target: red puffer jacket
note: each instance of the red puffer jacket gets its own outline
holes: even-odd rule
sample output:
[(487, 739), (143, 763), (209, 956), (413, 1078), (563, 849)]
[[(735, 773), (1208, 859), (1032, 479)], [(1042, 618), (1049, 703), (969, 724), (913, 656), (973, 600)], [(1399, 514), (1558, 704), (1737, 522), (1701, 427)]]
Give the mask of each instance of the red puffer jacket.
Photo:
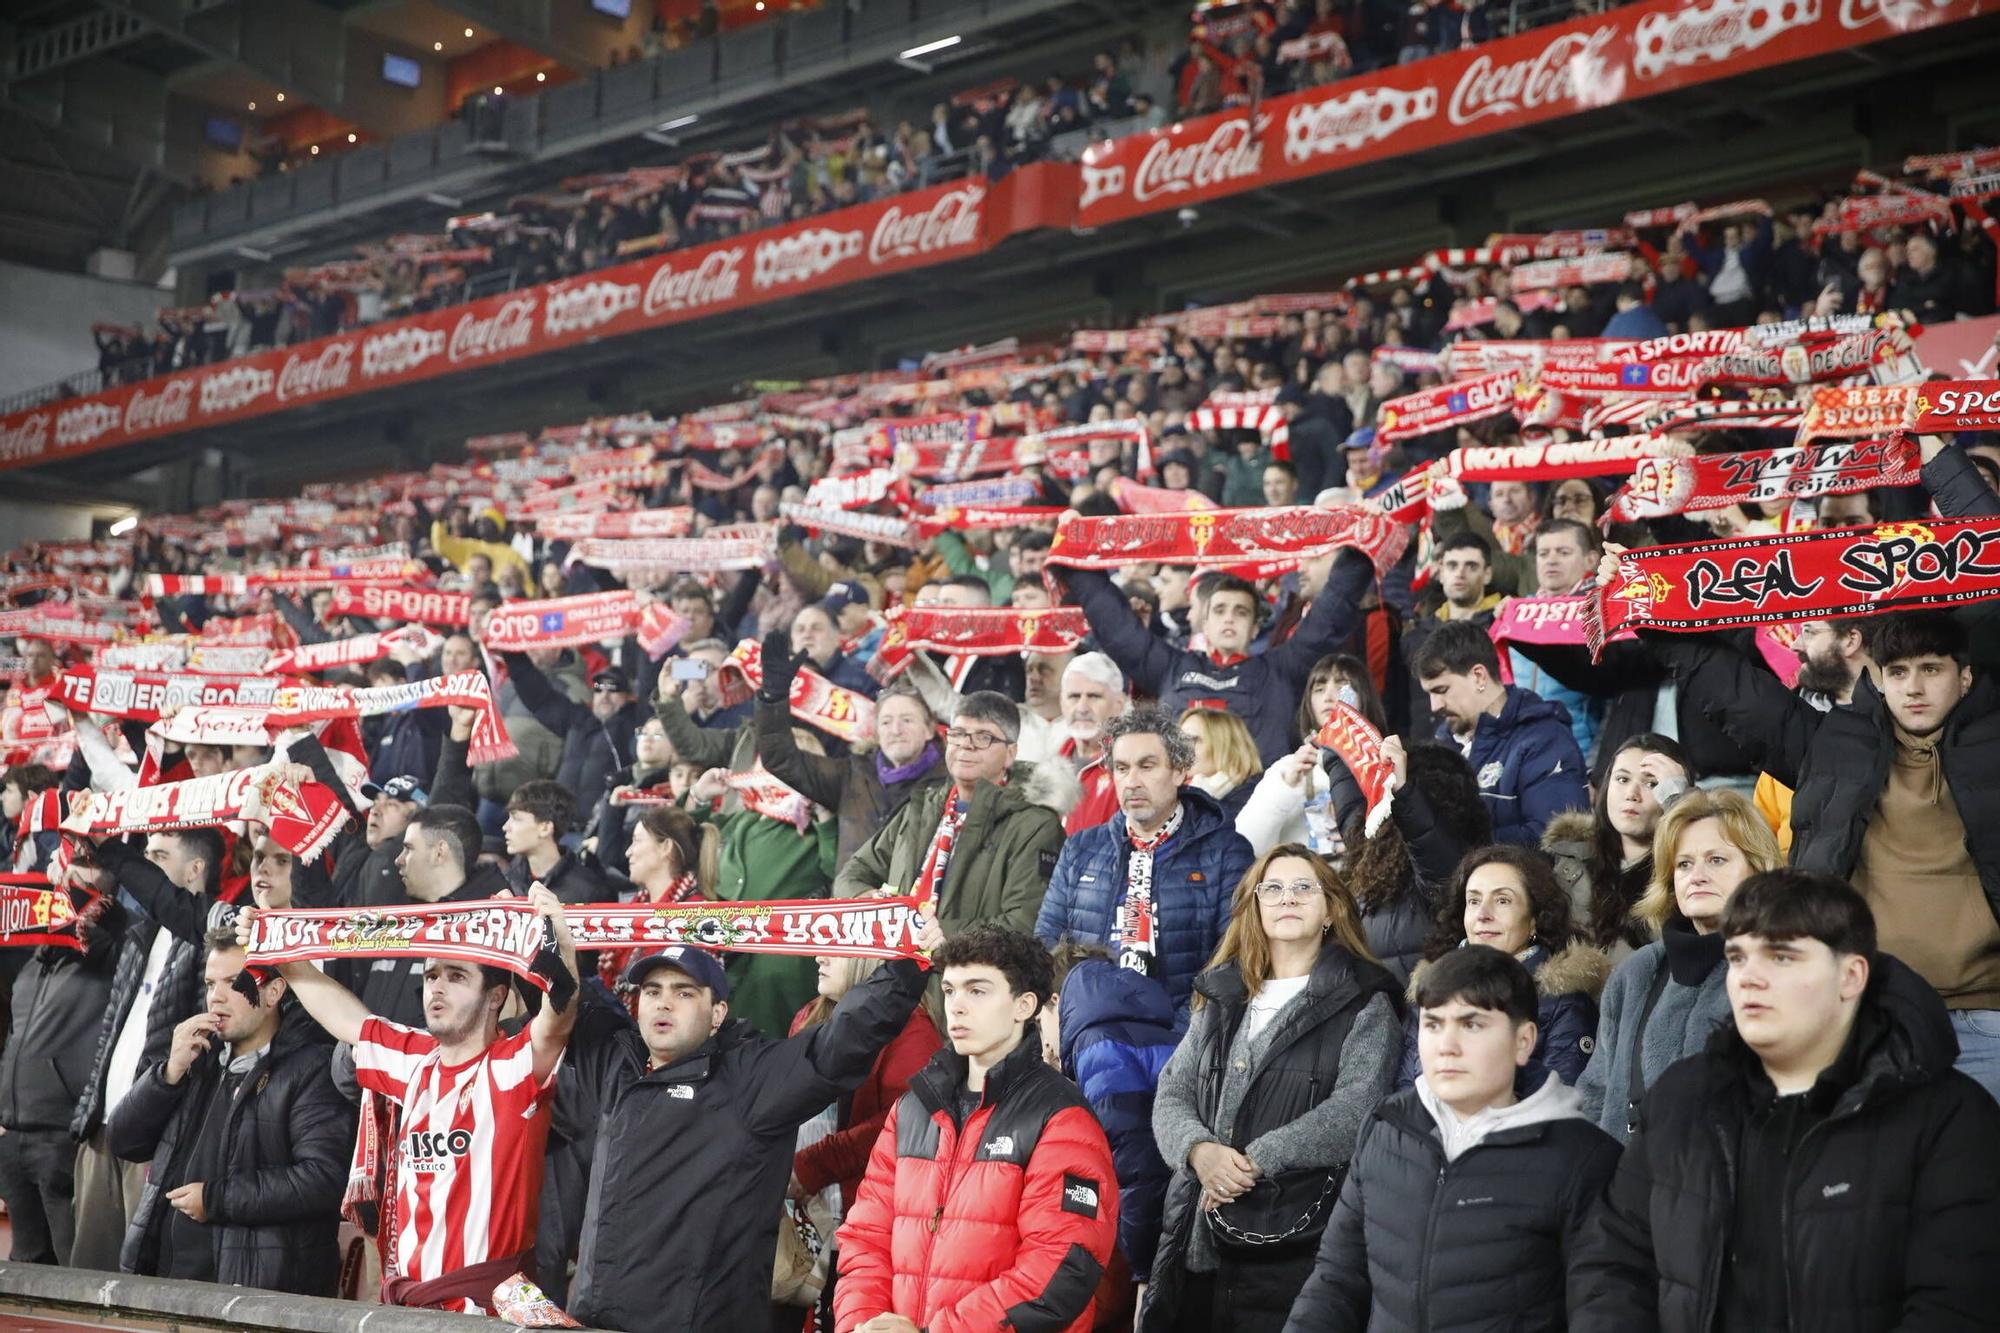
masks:
[(839, 1236), (839, 1279), (834, 1296), (836, 1331), (843, 1333), (886, 1311), (902, 1315), (930, 1333), (1006, 1330), (1036, 1333), (1091, 1329), (1095, 1292), (1115, 1245), (1118, 1191), (1108, 1140), (1076, 1087), (1041, 1061), (1039, 1036), (1031, 1023), (1020, 1047), (989, 1072), (982, 1101), (961, 1130), (955, 1114), (956, 1098), (965, 1085), (966, 1061), (946, 1048), (920, 1073), (892, 1112)]

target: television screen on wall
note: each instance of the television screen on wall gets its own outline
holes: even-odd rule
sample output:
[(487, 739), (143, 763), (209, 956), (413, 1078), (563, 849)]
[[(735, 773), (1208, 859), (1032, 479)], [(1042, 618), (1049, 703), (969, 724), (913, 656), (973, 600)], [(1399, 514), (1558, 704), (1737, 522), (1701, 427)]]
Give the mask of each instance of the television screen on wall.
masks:
[(417, 88), (421, 80), (421, 65), (415, 60), (399, 55), (385, 53), (382, 62), (382, 76), (385, 81), (402, 87)]

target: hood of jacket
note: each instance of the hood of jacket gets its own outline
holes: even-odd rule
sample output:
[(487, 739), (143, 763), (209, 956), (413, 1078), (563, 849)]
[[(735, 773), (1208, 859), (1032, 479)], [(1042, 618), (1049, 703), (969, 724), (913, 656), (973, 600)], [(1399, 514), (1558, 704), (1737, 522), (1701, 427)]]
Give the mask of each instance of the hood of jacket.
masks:
[[(1172, 1040), (1175, 1019), (1174, 1002), (1165, 988), (1156, 980), (1104, 957), (1091, 957), (1075, 963), (1062, 984), (1058, 1009), (1059, 1047), (1065, 1068), (1071, 1067), (1076, 1047), (1084, 1034), (1095, 1029), (1151, 1029), (1150, 1033), (1138, 1034), (1148, 1041)], [(1121, 1031), (1110, 1034), (1130, 1045), (1131, 1037)]]
[[(1583, 941), (1577, 941), (1552, 956), (1544, 946), (1535, 945), (1528, 957), (1522, 960), (1534, 979), (1538, 995), (1545, 998), (1574, 994), (1585, 994), (1595, 1003), (1600, 997), (1613, 966), (1601, 950)], [(1431, 959), (1417, 964), (1412, 970), (1405, 991), (1405, 999), (1414, 1007), (1420, 981), (1432, 964)]]
[(1081, 786), (1065, 760), (1053, 759), (1037, 763), (1017, 762), (1009, 769), (1007, 785), (997, 788), (995, 799), (997, 810), (1004, 811), (1017, 806), (1040, 805), (1060, 816), (1067, 814), (1081, 798)]
[(1568, 811), (1556, 815), (1546, 825), (1540, 844), (1543, 851), (1551, 857), (1566, 856), (1589, 861), (1594, 848), (1596, 832), (1594, 814), (1583, 811)]
[(1516, 1101), (1506, 1106), (1486, 1109), (1463, 1119), (1442, 1103), (1430, 1086), (1427, 1076), (1420, 1075), (1411, 1091), (1432, 1120), (1447, 1160), (1453, 1160), (1473, 1146), (1551, 1122), (1568, 1119), (1587, 1120), (1581, 1093), (1538, 1063), (1519, 1070), (1515, 1080)]

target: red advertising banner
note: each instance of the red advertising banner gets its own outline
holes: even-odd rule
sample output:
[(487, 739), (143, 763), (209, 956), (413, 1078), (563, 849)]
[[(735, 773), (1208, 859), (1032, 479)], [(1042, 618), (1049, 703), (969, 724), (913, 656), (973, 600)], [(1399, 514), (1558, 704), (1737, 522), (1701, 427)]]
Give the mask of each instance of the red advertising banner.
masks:
[(989, 213), (1041, 226), (1040, 213), (998, 196), (1033, 190), (1064, 198), (1063, 186), (1032, 168), (993, 186), (981, 180), (962, 181), (860, 205), (769, 230), (599, 270), (573, 279), (508, 293), (8, 415), (0, 420), (0, 470), (18, 468), (545, 353), (602, 338), (678, 323), (981, 253), (1010, 233), (1004, 226), (989, 226)]
[(1809, 4), (1779, 4), (1768, 0), (1650, 0), (1264, 102), (1253, 112), (1225, 111), (1094, 146), (1084, 154), (1076, 226), (1091, 227), (1465, 140), (1971, 18), (1985, 11), (1979, 0), (1832, 0)]

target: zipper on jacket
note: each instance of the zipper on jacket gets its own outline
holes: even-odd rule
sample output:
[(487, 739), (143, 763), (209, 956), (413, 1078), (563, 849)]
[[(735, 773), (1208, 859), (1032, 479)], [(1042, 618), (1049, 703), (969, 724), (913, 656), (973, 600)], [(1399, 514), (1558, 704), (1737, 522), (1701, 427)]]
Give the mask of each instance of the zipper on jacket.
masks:
[(1797, 1303), (1792, 1282), (1791, 1247), (1790, 1243), (1791, 1205), (1795, 1170), (1806, 1146), (1815, 1133), (1834, 1119), (1834, 1113), (1830, 1112), (1828, 1116), (1807, 1128), (1800, 1136), (1793, 1152), (1788, 1157), (1780, 1198), (1780, 1232), (1782, 1279), (1787, 1301), (1786, 1324), (1788, 1330), (1797, 1331)]
[[(1710, 1126), (1719, 1147), (1724, 1166), (1725, 1178), (1730, 1184), (1731, 1213), (1720, 1220), (1722, 1243), (1716, 1249), (1703, 1281), (1701, 1318), (1696, 1327), (1707, 1329), (1713, 1326), (1717, 1313), (1721, 1272), (1726, 1262), (1730, 1239), (1730, 1225), (1733, 1220), (1733, 1205), (1737, 1162), (1736, 1145), (1711, 1118)], [(1781, 1205), (1781, 1229), (1785, 1223)]]
[[(1428, 1292), (1428, 1279), (1431, 1257), (1435, 1247), (1435, 1235), (1445, 1184), (1455, 1163), (1447, 1158), (1439, 1168), (1426, 1221), (1424, 1241), (1419, 1256), (1419, 1266), (1415, 1288), (1418, 1317), (1418, 1333), (1428, 1333), (1430, 1326)], [(1478, 1144), (1460, 1154), (1461, 1158), (1478, 1149)], [(1435, 1149), (1442, 1158), (1443, 1150), (1440, 1143)]]
[(974, 1118), (979, 1113), (976, 1109), (961, 1128), (949, 1108), (943, 1112), (953, 1129), (949, 1155), (945, 1155), (942, 1133), (940, 1139), (940, 1155), (946, 1166), (942, 1188), (927, 1229), (928, 1238), (925, 1242), (921, 1276), (922, 1319), (919, 1328), (927, 1326), (931, 1312), (928, 1307), (932, 1287), (931, 1278), (932, 1260), (946, 1200), (950, 1198), (958, 1173), (960, 1149), (967, 1138)]

